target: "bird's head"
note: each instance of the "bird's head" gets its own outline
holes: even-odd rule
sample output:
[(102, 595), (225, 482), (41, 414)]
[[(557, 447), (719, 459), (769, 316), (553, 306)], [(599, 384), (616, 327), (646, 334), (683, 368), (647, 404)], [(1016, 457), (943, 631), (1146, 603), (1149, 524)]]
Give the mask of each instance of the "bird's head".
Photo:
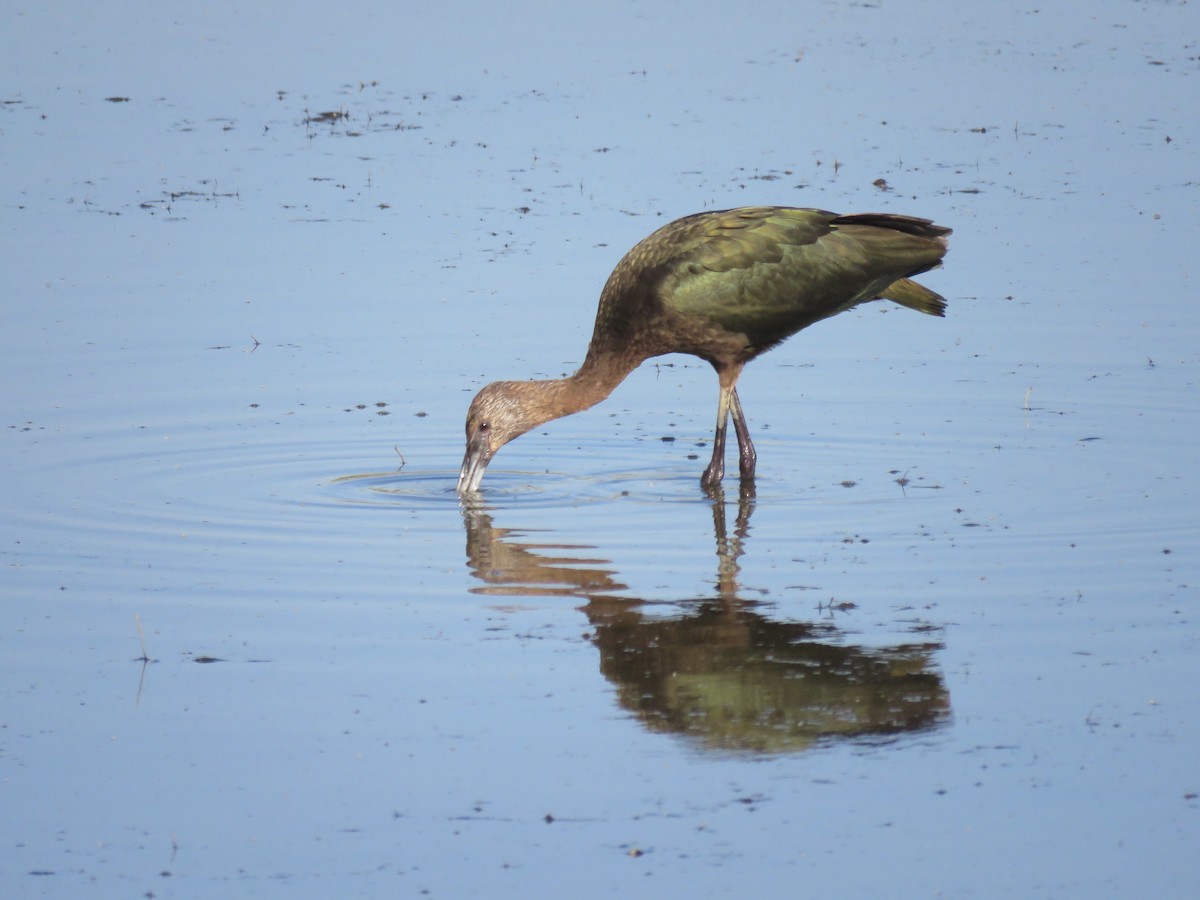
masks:
[(460, 494), (473, 493), (478, 489), (487, 466), (497, 451), (504, 445), (545, 420), (532, 414), (532, 405), (528, 402), (531, 382), (497, 382), (488, 385), (477, 394), (469, 408), (466, 421), (466, 451), (460, 472), (457, 489)]

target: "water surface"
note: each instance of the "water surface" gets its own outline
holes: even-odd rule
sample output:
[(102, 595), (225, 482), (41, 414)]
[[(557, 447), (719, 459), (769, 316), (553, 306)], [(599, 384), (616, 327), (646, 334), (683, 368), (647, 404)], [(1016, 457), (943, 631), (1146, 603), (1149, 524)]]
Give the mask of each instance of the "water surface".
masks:
[[(0, 97), (0, 218), (7, 285), (2, 344), (4, 498), (0, 722), (0, 872), (5, 896), (409, 895), (574, 896), (891, 896), (1192, 896), (1197, 888), (1197, 551), (1195, 248), (1198, 216), (1195, 11), (1187, 2), (954, 5), (914, 2), (761, 4), (738, 12), (677, 4), (274, 7), (32, 8), (11, 13), (0, 47), (11, 70)], [(875, 304), (819, 324), (750, 366), (740, 388), (760, 455), (756, 493), (702, 494), (717, 388), (707, 364), (675, 356), (644, 365), (601, 406), (527, 434), (496, 457), (479, 502), (462, 505), (453, 490), (467, 402), (487, 380), (568, 374), (582, 360), (603, 278), (630, 244), (677, 215), (756, 202), (922, 214), (956, 229), (946, 267), (921, 279), (950, 300), (945, 321)]]

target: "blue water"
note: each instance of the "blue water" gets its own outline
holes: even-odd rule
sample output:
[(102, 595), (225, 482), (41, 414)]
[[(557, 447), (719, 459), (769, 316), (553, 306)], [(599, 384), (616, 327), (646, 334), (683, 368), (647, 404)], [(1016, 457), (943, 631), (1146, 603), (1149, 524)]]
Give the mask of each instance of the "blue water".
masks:
[[(1195, 11), (1187, 2), (954, 5), (917, 1), (884, 4), (566, 5), (68, 5), (12, 11), (0, 33), (0, 226), (6, 285), (0, 347), (3, 483), (0, 680), (0, 876), (4, 896), (797, 896), (1179, 896), (1198, 890), (1197, 509), (1197, 164)], [(951, 303), (944, 321), (877, 303), (819, 324), (751, 365), (739, 386), (760, 455), (756, 495), (700, 493), (718, 392), (707, 364), (673, 356), (643, 365), (604, 404), (521, 437), (495, 458), (480, 503), (463, 505), (454, 491), (468, 400), (488, 380), (568, 374), (583, 359), (600, 285), (626, 248), (676, 215), (758, 202), (925, 215), (956, 229), (945, 268), (922, 277)]]

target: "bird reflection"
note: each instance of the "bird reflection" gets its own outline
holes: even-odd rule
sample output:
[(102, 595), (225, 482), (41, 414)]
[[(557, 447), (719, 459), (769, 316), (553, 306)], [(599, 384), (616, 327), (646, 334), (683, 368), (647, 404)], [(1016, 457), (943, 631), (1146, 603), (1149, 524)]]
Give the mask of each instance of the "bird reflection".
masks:
[(467, 531), (467, 562), (476, 578), (484, 582), (484, 586), (472, 588), (471, 593), (491, 595), (542, 595), (590, 597), (627, 589), (625, 585), (615, 580), (611, 571), (600, 567), (610, 564), (608, 560), (556, 555), (555, 551), (568, 550), (573, 551), (595, 549), (578, 545), (526, 542), (513, 539), (523, 536), (525, 532), (495, 527), (489, 514), (480, 507), (463, 506)]
[(468, 565), (483, 585), (472, 589), (478, 594), (576, 596), (588, 601), (582, 608), (592, 627), (592, 641), (600, 656), (600, 672), (615, 686), (619, 702), (652, 731), (679, 735), (703, 749), (767, 754), (797, 752), (819, 743), (847, 739), (869, 740), (938, 728), (950, 718), (949, 694), (937, 669), (935, 655), (943, 646), (924, 632), (919, 639), (882, 648), (847, 644), (844, 633), (832, 621), (802, 622), (771, 621), (756, 602), (739, 595), (740, 559), (745, 552), (755, 500), (750, 485), (739, 492), (733, 531), (727, 531), (725, 497), (719, 486), (710, 491), (717, 559), (716, 595), (672, 604), (675, 614), (663, 616), (647, 604), (619, 593), (625, 590), (607, 560), (576, 555), (596, 548), (530, 540), (529, 533), (495, 527), (487, 510), (478, 504), (464, 505)]

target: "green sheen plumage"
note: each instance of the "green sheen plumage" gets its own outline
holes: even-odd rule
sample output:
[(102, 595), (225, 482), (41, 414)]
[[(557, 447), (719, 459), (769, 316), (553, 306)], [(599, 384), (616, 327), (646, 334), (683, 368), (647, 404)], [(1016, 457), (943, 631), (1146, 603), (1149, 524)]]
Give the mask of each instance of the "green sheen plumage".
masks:
[(741, 358), (748, 359), (816, 321), (880, 296), (937, 316), (944, 303), (938, 295), (904, 279), (937, 266), (945, 252), (945, 230), (923, 219), (877, 214), (841, 216), (824, 210), (759, 207), (693, 214), (663, 227), (632, 248), (617, 266), (603, 292), (593, 341), (644, 339), (650, 344), (671, 342), (679, 336), (681, 317), (689, 319), (694, 341), (704, 341), (707, 334), (744, 335)]

